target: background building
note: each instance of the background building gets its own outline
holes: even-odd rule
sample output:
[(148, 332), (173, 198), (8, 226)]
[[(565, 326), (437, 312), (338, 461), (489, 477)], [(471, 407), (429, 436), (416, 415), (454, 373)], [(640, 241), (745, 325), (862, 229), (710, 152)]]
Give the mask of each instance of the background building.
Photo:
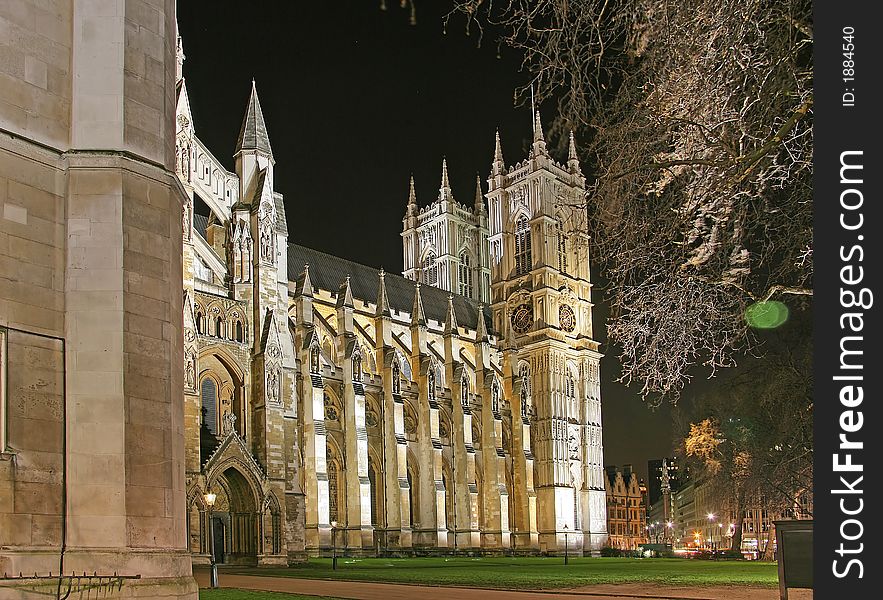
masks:
[(650, 542), (647, 525), (647, 516), (642, 487), (631, 465), (624, 465), (621, 471), (615, 466), (605, 467), (608, 482), (606, 487), (607, 501), (607, 517), (608, 543), (610, 547), (627, 550), (636, 550), (642, 544)]

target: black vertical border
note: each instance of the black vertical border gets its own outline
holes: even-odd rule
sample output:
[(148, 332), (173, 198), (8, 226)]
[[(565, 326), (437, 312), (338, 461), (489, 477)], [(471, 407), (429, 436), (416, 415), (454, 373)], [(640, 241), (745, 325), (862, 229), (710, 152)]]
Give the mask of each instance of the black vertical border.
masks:
[[(879, 358), (879, 304), (883, 299), (879, 283), (883, 214), (879, 181), (883, 176), (878, 145), (883, 142), (878, 135), (882, 104), (879, 90), (883, 85), (883, 22), (876, 18), (878, 3), (838, 0), (814, 0), (814, 338), (815, 414), (814, 475), (814, 598), (867, 599), (883, 595), (883, 568), (879, 522), (883, 519), (879, 478), (882, 459), (880, 444), (880, 381), (883, 365)], [(862, 364), (862, 381), (848, 382), (834, 380), (835, 375), (858, 375), (860, 370), (841, 370), (841, 339), (845, 336), (861, 336), (861, 342), (849, 341), (849, 347), (864, 352), (849, 361)], [(864, 425), (858, 431), (846, 434), (849, 440), (863, 442), (863, 449), (840, 449), (841, 416), (846, 410), (861, 411)], [(845, 307), (841, 303), (842, 290), (858, 291), (867, 287), (874, 296), (871, 308)], [(858, 151), (847, 160), (864, 165), (860, 176), (855, 169), (848, 173), (863, 180), (860, 184), (841, 183), (841, 153)], [(853, 28), (854, 82), (845, 80), (844, 28)], [(840, 389), (849, 382), (863, 387), (863, 402), (849, 409), (840, 402)], [(847, 189), (860, 189), (863, 199), (862, 207), (848, 212), (841, 207), (841, 193)], [(851, 454), (853, 463), (863, 465), (863, 472), (834, 472), (835, 453), (843, 464), (845, 452)], [(840, 328), (842, 314), (862, 312), (863, 332)], [(859, 265), (864, 269), (862, 282), (846, 286), (841, 280), (841, 268), (853, 265), (846, 278), (857, 276)], [(846, 495), (834, 492), (845, 487), (840, 476), (863, 493)], [(863, 216), (862, 228), (850, 231), (841, 226), (841, 213), (849, 225), (857, 223), (859, 212)], [(842, 578), (835, 576), (834, 568), (843, 573), (850, 558), (861, 561), (861, 569), (854, 563)], [(860, 539), (845, 540), (840, 529), (846, 519), (860, 520), (861, 524), (847, 523), (843, 532), (851, 538), (861, 532)], [(863, 507), (857, 515), (845, 515), (840, 505), (842, 498), (848, 511)], [(859, 196), (848, 192), (846, 204), (855, 204)], [(861, 552), (840, 554), (841, 547)], [(850, 102), (846, 92), (854, 94), (854, 102)], [(854, 246), (861, 246), (846, 260)], [(855, 485), (857, 474), (865, 478)]]

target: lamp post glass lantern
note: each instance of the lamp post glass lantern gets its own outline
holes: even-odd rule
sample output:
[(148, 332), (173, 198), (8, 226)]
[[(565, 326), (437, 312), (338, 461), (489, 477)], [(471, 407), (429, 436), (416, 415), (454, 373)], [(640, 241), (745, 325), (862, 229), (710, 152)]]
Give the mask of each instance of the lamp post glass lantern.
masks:
[(569, 555), (568, 532), (568, 525), (566, 524), (563, 525), (565, 539), (564, 558), (564, 564), (567, 565), (569, 564)]
[(218, 495), (210, 491), (203, 496), (208, 509), (208, 515), (207, 532), (209, 539), (210, 565), (210, 585), (213, 589), (219, 587), (217, 566), (215, 558), (214, 530), (212, 510)]

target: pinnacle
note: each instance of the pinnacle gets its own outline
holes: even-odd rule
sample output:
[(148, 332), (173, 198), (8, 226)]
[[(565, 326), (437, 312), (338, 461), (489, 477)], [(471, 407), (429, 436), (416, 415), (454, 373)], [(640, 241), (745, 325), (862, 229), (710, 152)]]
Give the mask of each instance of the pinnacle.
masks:
[(484, 209), (484, 202), (481, 184), (481, 178), (479, 173), (476, 173), (476, 193), (474, 203), (474, 207), (476, 212), (482, 212)]
[(448, 309), (444, 326), (444, 333), (447, 335), (457, 333), (458, 327), (455, 310), (453, 304), (453, 294), (448, 294)]
[(534, 128), (534, 142), (544, 142), (544, 135), (539, 110), (535, 111)]
[(488, 342), (488, 335), (484, 315), (484, 304), (479, 302), (477, 309), (478, 313), (476, 331), (476, 342)]
[(254, 79), (252, 79), (252, 88), (246, 112), (239, 135), (236, 147), (237, 154), (244, 150), (256, 150), (267, 154), (272, 157), (272, 153), (265, 122), (258, 96)]
[(504, 168), (504, 162), (501, 147), (499, 129), (497, 129), (495, 133), (495, 143), (494, 158), (492, 164), (492, 174), (497, 175), (501, 174)]
[(418, 280), (415, 286), (415, 291), (414, 302), (412, 310), (412, 317), (411, 326), (426, 326), (426, 321), (420, 289), (420, 284)]
[(385, 272), (382, 267), (379, 272), (379, 285), (376, 303), (376, 309), (375, 316), (381, 317), (384, 316), (391, 316), (390, 306), (386, 289), (385, 278)]
[(439, 200), (452, 200), (453, 198), (449, 180), (446, 158), (443, 156), (442, 170), (441, 185), (439, 191)]

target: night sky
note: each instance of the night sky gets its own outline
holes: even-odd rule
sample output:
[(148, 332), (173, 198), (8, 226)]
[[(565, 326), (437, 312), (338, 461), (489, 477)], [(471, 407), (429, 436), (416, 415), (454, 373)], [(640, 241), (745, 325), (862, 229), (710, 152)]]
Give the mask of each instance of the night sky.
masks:
[[(397, 0), (387, 0), (388, 11), (379, 10), (380, 0), (253, 2), (186, 0), (178, 3), (178, 20), (186, 57), (184, 72), (197, 135), (229, 170), (233, 170), (232, 155), (254, 77), (276, 161), (275, 187), (285, 196), (290, 241), (373, 266), (401, 273), (402, 257), (401, 230), (411, 172), (415, 176), (418, 205), (429, 205), (438, 195), (442, 157), (446, 155), (454, 198), (470, 206), (474, 200), (476, 172), (481, 174), (484, 191), (493, 153), (494, 131), (500, 129), (504, 159), (509, 164), (525, 159), (531, 136), (530, 108), (513, 105), (514, 88), (530, 80), (520, 69), (520, 56), (506, 48), (499, 49), (489, 33), (478, 48), (475, 35), (467, 38), (460, 19), (444, 35), (441, 10), (447, 3), (428, 0), (417, 3), (417, 25), (409, 25), (409, 9), (400, 9)], [(619, 367), (605, 341), (605, 307), (601, 291), (596, 288), (595, 328), (607, 358), (601, 361), (605, 464), (633, 464), (640, 476), (646, 478), (647, 460), (671, 454), (671, 409), (651, 411), (634, 392), (614, 382)]]

